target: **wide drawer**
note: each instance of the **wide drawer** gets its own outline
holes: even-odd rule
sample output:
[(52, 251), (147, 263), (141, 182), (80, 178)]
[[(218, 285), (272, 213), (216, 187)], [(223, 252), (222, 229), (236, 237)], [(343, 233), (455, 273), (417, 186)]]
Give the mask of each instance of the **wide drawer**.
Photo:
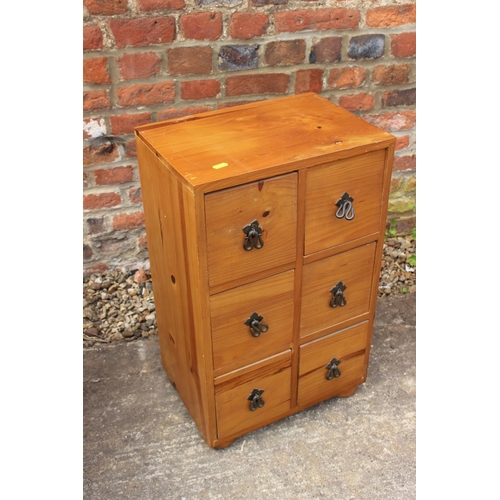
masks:
[(291, 379), (291, 350), (219, 377), (215, 378), (215, 391), (218, 435), (219, 439), (237, 434), (247, 429), (268, 423), (280, 416), (285, 415), (290, 409)]
[[(309, 169), (307, 173), (305, 215), (305, 255), (310, 254), (351, 241), (379, 231), (383, 196), (383, 184), (385, 160), (385, 150), (379, 150), (347, 159), (341, 160)], [(352, 200), (350, 209), (349, 204), (337, 206), (345, 192)]]
[(305, 406), (333, 396), (341, 394), (343, 390), (353, 387), (365, 381), (367, 356), (368, 330), (368, 321), (303, 345), (300, 349), (299, 383), (298, 390), (298, 406)]
[[(348, 251), (307, 264), (303, 268), (302, 298), (301, 305), (301, 323), (300, 334), (301, 338), (326, 329), (332, 330), (346, 320), (350, 320), (370, 311), (370, 293), (372, 281), (376, 243), (372, 243)], [(340, 296), (338, 289), (342, 291)]]
[(209, 276), (209, 284), (211, 288), (231, 282), (239, 281), (245, 283), (266, 275), (274, 274), (276, 268), (288, 265), (293, 268), (296, 256), (297, 186), (297, 174), (293, 173), (205, 195), (206, 227)]
[(214, 295), (210, 299), (214, 370), (221, 369), (225, 371), (234, 363), (241, 365), (257, 361), (290, 348), (292, 343), (293, 320), (294, 314), (294, 269), (284, 273)]

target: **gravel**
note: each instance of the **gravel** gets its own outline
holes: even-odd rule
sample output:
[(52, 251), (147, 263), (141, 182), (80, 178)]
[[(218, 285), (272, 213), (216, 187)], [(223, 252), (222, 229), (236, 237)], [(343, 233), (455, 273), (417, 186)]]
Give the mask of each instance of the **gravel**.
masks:
[[(148, 270), (141, 269), (128, 271), (117, 269), (104, 273), (84, 276), (83, 285), (83, 339), (84, 347), (90, 347), (98, 343), (127, 342), (157, 334), (156, 314), (151, 276)], [(410, 264), (415, 257), (416, 243), (411, 236), (387, 238), (384, 245), (379, 291), (379, 299), (383, 300), (386, 297), (416, 292), (416, 267)]]

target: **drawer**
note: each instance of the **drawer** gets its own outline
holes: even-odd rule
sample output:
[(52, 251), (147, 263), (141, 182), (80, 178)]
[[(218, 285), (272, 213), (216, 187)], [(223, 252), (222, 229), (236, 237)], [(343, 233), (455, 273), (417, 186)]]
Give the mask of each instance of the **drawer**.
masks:
[[(222, 369), (234, 363), (245, 364), (265, 358), (290, 348), (292, 340), (294, 309), (294, 271), (290, 270), (284, 273), (214, 295), (210, 299), (214, 370)], [(252, 317), (256, 318), (252, 329)], [(257, 316), (263, 319), (258, 320)]]
[(347, 388), (352, 387), (364, 382), (365, 376), (365, 365), (367, 361), (368, 321), (303, 345), (300, 349), (299, 382), (298, 389), (298, 406), (305, 406), (333, 396), (337, 395)]
[[(275, 273), (275, 268), (285, 269), (287, 264), (291, 269), (295, 262), (296, 252), (297, 195), (297, 173), (286, 175), (268, 179), (205, 195), (206, 229), (208, 260), (209, 284), (211, 288), (231, 282), (239, 281), (243, 283)], [(257, 229), (245, 232), (244, 228), (252, 225), (252, 221), (257, 221)], [(257, 248), (259, 241), (259, 235), (263, 244), (261, 248)], [(244, 248), (246, 241), (248, 250)]]
[[(330, 257), (307, 264), (303, 267), (303, 276), (301, 310), (301, 325), (300, 334), (301, 338), (326, 329), (332, 330), (341, 323), (368, 312), (370, 304), (370, 294), (373, 272), (376, 243), (372, 243)], [(332, 291), (340, 282), (345, 288), (340, 296), (335, 299)], [(342, 300), (342, 295), (345, 300), (345, 306)]]
[[(291, 378), (291, 350), (272, 357), (266, 360), (229, 373), (215, 379), (215, 393), (218, 435), (219, 439), (236, 434), (256, 426), (268, 424), (274, 419), (284, 415), (290, 410)], [(251, 401), (251, 394), (254, 394), (255, 402)], [(250, 409), (253, 402), (254, 410)], [(259, 403), (259, 393), (261, 399)]]
[[(385, 160), (385, 150), (380, 150), (309, 169), (307, 173), (305, 215), (305, 255), (309, 254), (342, 244), (379, 231), (383, 196), (383, 184)], [(342, 198), (345, 192), (352, 200), (353, 212), (348, 211), (348, 204), (345, 208), (344, 217), (336, 217), (342, 215), (342, 209), (336, 205)], [(353, 213), (354, 217), (350, 218)]]

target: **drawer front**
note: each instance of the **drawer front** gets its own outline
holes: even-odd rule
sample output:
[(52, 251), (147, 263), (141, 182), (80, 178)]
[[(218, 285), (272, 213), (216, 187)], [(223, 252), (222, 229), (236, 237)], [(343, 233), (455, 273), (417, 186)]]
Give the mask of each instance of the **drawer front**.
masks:
[[(319, 331), (327, 329), (333, 330), (336, 325), (365, 313), (369, 312), (370, 300), (370, 293), (373, 271), (376, 243), (372, 243), (305, 265), (303, 269), (303, 276), (301, 310), (301, 325), (300, 334), (301, 338)], [(337, 291), (345, 287), (341, 294)]]
[(299, 383), (298, 390), (298, 406), (305, 406), (336, 395), (346, 388), (358, 385), (364, 381), (368, 336), (368, 321), (303, 345), (300, 349)]
[[(309, 254), (342, 244), (379, 231), (382, 202), (382, 194), (385, 159), (385, 150), (381, 150), (309, 169), (307, 173), (305, 216), (305, 254)], [(352, 202), (337, 206), (345, 192)]]
[(290, 270), (284, 273), (214, 295), (210, 298), (214, 370), (223, 368), (234, 363), (247, 364), (286, 350), (291, 347), (292, 339), (294, 308), (294, 271)]
[(211, 287), (238, 280), (245, 282), (253, 281), (253, 276), (257, 275), (261, 276), (274, 274), (274, 268), (288, 264), (293, 267), (296, 255), (297, 187), (297, 173), (285, 175), (205, 195), (206, 227), (209, 274), (209, 283)]
[(274, 419), (284, 415), (290, 410), (291, 376), (291, 352), (289, 351), (243, 369), (235, 371), (215, 379), (215, 389), (218, 435), (219, 439), (233, 435), (259, 425), (264, 425)]

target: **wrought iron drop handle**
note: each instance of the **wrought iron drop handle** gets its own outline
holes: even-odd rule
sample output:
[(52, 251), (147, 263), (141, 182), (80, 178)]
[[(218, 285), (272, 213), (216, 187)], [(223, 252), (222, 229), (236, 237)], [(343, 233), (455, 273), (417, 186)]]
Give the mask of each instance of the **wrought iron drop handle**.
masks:
[(250, 411), (254, 411), (258, 408), (262, 408), (263, 407), (265, 403), (261, 396), (265, 390), (253, 389), (252, 393), (248, 396), (247, 400), (251, 401), (249, 407)]
[(330, 302), (330, 307), (335, 308), (338, 306), (343, 307), (346, 305), (347, 301), (343, 293), (347, 287), (342, 283), (344, 282), (340, 281), (330, 291), (333, 295), (333, 296)]
[(344, 218), (347, 220), (352, 220), (355, 216), (353, 204), (353, 199), (346, 191), (342, 196), (336, 203), (336, 205), (338, 208), (335, 215), (338, 219)]
[(267, 324), (262, 321), (263, 317), (259, 315), (254, 311), (249, 318), (243, 323), (250, 327), (251, 333), (253, 337), (259, 337), (261, 333), (264, 333), (268, 331), (269, 327)]
[(341, 373), (338, 367), (338, 365), (342, 362), (336, 358), (332, 358), (328, 365), (325, 368), (328, 370), (326, 375), (326, 379), (329, 380), (340, 377)]
[(246, 236), (243, 244), (243, 248), (247, 251), (251, 251), (253, 248), (260, 249), (263, 247), (264, 243), (262, 237), (262, 230), (257, 219), (255, 219), (249, 224), (243, 227), (242, 229)]

